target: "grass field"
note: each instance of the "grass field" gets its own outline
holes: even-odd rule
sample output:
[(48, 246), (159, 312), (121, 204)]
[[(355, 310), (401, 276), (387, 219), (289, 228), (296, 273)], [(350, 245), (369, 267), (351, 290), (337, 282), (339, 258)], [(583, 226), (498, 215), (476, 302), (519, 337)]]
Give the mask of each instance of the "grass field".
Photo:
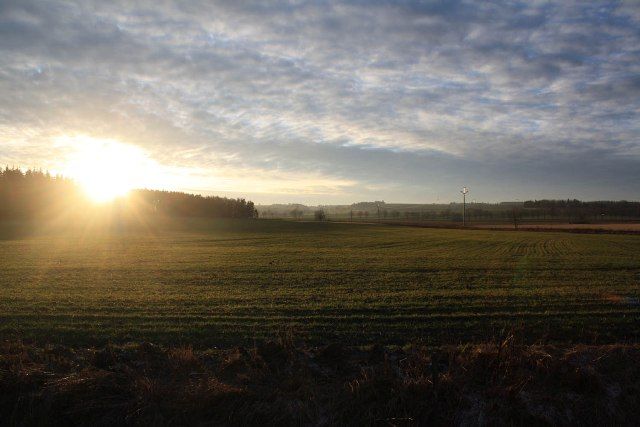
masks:
[(147, 340), (151, 342), (202, 346), (246, 344), (271, 337), (286, 328), (309, 343), (337, 340), (351, 344), (400, 344), (417, 339), (429, 344), (480, 342), (501, 334), (502, 329), (521, 324), (530, 340), (600, 343), (638, 340), (640, 333), (640, 236), (435, 229), (387, 226), (258, 220), (197, 222), (167, 231), (161, 227), (135, 231), (39, 232), (8, 233), (14, 224), (0, 229), (0, 337), (77, 345)]

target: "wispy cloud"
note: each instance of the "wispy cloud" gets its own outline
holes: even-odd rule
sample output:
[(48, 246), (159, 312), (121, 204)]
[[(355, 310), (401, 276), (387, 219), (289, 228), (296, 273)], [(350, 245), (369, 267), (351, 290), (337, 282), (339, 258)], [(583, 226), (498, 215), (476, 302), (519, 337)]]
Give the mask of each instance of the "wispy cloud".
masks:
[(479, 200), (534, 197), (639, 198), (640, 172), (640, 4), (633, 2), (532, 1), (282, 2), (0, 2), (0, 150), (0, 162), (44, 165), (56, 153), (50, 142), (57, 136), (80, 134), (115, 139), (145, 148), (160, 165), (197, 170), (194, 175), (212, 191), (237, 191), (261, 200), (284, 199), (299, 191), (303, 200), (329, 202), (365, 198), (415, 200), (451, 199), (458, 185), (470, 185)]

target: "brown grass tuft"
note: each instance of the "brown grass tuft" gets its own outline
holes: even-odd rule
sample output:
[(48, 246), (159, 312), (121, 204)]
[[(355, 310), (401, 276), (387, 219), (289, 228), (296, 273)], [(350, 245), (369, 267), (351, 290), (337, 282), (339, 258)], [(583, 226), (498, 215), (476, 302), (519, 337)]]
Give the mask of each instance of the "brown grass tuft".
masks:
[(146, 343), (98, 348), (38, 347), (18, 342), (0, 342), (0, 411), (4, 425), (111, 425), (134, 424), (167, 425), (447, 425), (609, 424), (633, 425), (640, 415), (640, 345), (624, 345), (560, 347), (549, 345), (522, 346), (513, 332), (498, 340), (487, 344), (432, 348), (416, 345), (391, 350), (376, 346), (367, 351), (335, 344), (317, 348), (295, 347), (292, 341), (278, 339), (259, 344), (251, 349), (237, 348), (225, 350), (196, 351), (190, 347), (165, 348)]

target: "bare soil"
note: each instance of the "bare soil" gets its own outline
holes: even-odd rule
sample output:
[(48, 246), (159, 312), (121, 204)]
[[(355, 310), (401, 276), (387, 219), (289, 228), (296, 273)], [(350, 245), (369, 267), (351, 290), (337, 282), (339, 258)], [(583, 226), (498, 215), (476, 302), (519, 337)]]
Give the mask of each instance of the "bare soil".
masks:
[[(601, 232), (611, 232), (625, 234), (633, 234), (640, 233), (640, 223), (606, 223), (584, 224), (579, 224), (561, 223), (555, 224), (551, 223), (539, 224), (528, 224), (518, 224), (517, 230), (534, 231), (553, 231), (590, 232), (598, 233)], [(509, 230), (517, 229), (513, 225), (503, 224), (473, 224), (469, 227), (480, 229)]]

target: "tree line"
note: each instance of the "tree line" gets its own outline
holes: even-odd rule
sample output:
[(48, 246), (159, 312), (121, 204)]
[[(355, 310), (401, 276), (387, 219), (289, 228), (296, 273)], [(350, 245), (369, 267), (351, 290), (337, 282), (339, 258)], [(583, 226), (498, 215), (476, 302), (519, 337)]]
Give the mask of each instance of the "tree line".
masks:
[(49, 216), (53, 212), (61, 209), (66, 206), (77, 205), (81, 200), (81, 193), (74, 182), (61, 176), (53, 176), (48, 173), (37, 170), (28, 170), (24, 172), (19, 169), (6, 167), (0, 170), (0, 219), (19, 219), (43, 217)]
[(152, 190), (143, 189), (145, 190), (134, 190), (131, 195), (132, 200), (142, 201), (155, 212), (178, 217), (200, 217), (223, 218), (253, 218), (258, 215), (253, 202), (240, 198), (234, 199), (215, 196), (207, 196), (195, 195), (181, 192)]
[[(55, 176), (40, 170), (24, 170), (6, 167), (0, 170), (0, 219), (31, 219), (49, 217), (63, 211), (79, 213), (90, 204), (78, 184), (74, 181), (59, 175)], [(235, 199), (213, 196), (204, 196), (185, 193), (142, 189), (132, 191), (128, 198), (115, 204), (120, 208), (126, 208), (128, 204), (137, 204), (136, 208), (150, 215), (164, 215), (176, 217), (241, 218), (255, 218), (257, 214), (254, 203), (241, 198)]]
[(576, 199), (558, 200), (552, 200), (545, 199), (539, 200), (527, 201), (523, 203), (523, 210), (528, 211), (534, 215), (546, 217), (564, 217), (584, 220), (602, 218), (636, 218), (640, 217), (640, 202), (626, 201), (581, 201)]
[[(482, 203), (470, 202), (466, 204), (466, 219), (472, 221), (512, 221), (516, 220), (543, 221), (565, 221), (576, 223), (640, 220), (640, 201), (582, 201), (574, 199), (565, 200), (532, 200), (521, 202)], [(315, 210), (322, 209), (327, 219), (344, 220), (361, 220), (366, 221), (377, 220), (400, 221), (450, 221), (457, 222), (462, 221), (462, 203), (436, 204), (389, 204), (382, 201), (376, 202), (361, 202), (350, 205), (326, 205), (317, 207), (301, 205), (272, 205), (259, 207), (261, 217), (272, 218), (310, 219), (315, 217)]]

